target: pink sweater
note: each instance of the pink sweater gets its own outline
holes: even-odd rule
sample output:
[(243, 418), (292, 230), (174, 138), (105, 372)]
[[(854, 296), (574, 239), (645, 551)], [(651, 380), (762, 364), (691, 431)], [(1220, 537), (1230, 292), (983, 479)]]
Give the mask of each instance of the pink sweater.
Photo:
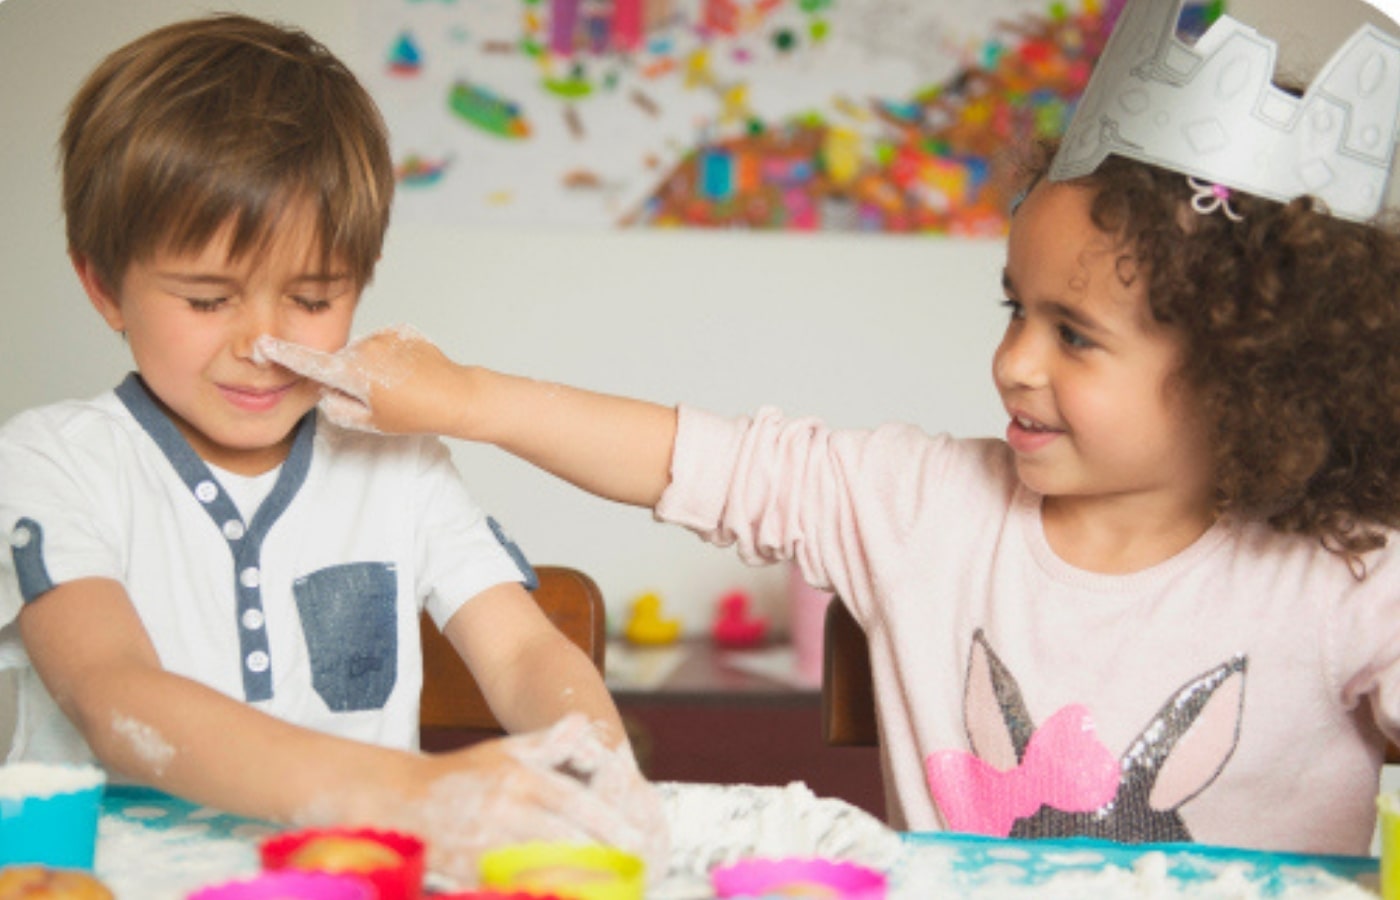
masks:
[(1040, 527), (1039, 497), (1020, 487), (1004, 443), (928, 435), (911, 426), (891, 425), (871, 431), (835, 431), (814, 420), (785, 420), (773, 409), (733, 421), (683, 407), (669, 487), (655, 510), (657, 518), (682, 525), (756, 564), (794, 559), (813, 586), (836, 591), (864, 627), (870, 647), (891, 822), (897, 828), (1030, 836), (1082, 834), (1126, 841), (1178, 841), (1325, 853), (1366, 854), (1386, 734), (1400, 736), (1400, 568), (1393, 546), (1367, 556), (1364, 581), (1314, 540), (1280, 535), (1261, 525), (1222, 521), (1173, 559), (1129, 575), (1104, 575), (1074, 568), (1055, 556)]

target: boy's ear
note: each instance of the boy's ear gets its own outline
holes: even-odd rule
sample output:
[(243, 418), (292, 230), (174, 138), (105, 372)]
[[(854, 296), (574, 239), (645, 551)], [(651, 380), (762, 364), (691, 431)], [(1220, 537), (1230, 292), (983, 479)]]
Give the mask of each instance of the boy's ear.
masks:
[(106, 281), (89, 258), (76, 252), (70, 252), (70, 261), (90, 301), (94, 307), (114, 331), (125, 332), (124, 319), (117, 296), (107, 285)]

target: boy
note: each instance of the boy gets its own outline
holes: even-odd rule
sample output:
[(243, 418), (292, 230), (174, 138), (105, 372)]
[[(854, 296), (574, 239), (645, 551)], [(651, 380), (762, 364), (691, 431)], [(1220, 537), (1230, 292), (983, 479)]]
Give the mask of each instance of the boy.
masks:
[[(445, 852), (455, 833), (432, 807), (449, 775), (454, 797), (508, 804), (525, 837), (587, 835), (613, 844), (655, 840), (658, 808), (630, 761), (616, 708), (589, 659), (546, 620), (523, 586), (534, 574), (518, 551), (469, 499), (441, 442), (351, 434), (316, 418), (317, 385), (260, 360), (252, 346), (263, 333), (331, 352), (346, 343), (360, 292), (371, 278), (388, 220), (394, 184), (385, 128), (371, 100), (344, 65), (306, 34), (240, 16), (219, 16), (162, 27), (114, 52), (92, 74), (72, 102), (61, 141), (64, 204), (72, 264), (93, 306), (128, 342), (138, 370), (109, 394), (22, 413), (0, 431), (0, 529), (13, 549), (0, 560), (0, 658), (26, 658), (12, 759), (98, 760), (112, 772), (230, 812), (279, 821), (371, 821), (426, 829)], [(591, 723), (436, 757), (418, 755), (419, 609), (425, 605), (472, 669), (500, 720), (513, 732), (542, 730), (575, 712)], [(588, 787), (553, 770), (580, 753), (633, 787), (635, 807), (601, 819)], [(491, 839), (462, 824), (458, 842)]]

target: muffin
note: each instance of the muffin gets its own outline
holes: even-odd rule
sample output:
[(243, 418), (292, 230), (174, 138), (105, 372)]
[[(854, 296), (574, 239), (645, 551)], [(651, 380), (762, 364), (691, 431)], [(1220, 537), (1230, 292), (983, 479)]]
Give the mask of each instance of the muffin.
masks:
[(37, 865), (18, 865), (0, 869), (0, 900), (113, 900), (113, 894), (99, 880), (89, 873), (77, 870), (51, 868)]

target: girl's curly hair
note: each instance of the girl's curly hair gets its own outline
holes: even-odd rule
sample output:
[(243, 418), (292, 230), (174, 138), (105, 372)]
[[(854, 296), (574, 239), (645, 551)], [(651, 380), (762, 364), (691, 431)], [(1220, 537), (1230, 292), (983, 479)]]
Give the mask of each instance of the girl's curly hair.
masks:
[[(1124, 253), (1119, 270), (1130, 279), (1143, 272), (1153, 316), (1183, 333), (1186, 348), (1181, 374), (1212, 430), (1218, 510), (1267, 521), (1276, 530), (1315, 537), (1358, 569), (1361, 554), (1386, 545), (1386, 530), (1400, 526), (1400, 225), (1393, 216), (1362, 225), (1332, 217), (1310, 196), (1282, 204), (1233, 191), (1228, 203), (1244, 220), (1194, 213), (1189, 202), (1194, 192), (1184, 175), (1111, 155), (1091, 174), (1076, 180), (1096, 192), (1091, 215), (1098, 228), (1119, 238)], [(1043, 144), (1027, 168), (1035, 181), (1044, 176), (1056, 147)]]

